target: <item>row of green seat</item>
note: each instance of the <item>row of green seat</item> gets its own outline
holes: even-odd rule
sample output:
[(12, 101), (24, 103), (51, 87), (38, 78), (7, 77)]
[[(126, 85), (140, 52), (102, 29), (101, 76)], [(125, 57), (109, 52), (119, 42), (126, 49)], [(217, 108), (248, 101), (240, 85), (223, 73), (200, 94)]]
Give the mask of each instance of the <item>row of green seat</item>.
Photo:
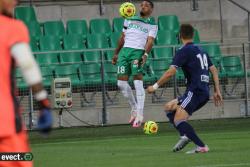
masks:
[[(177, 16), (175, 15), (163, 15), (158, 17), (158, 25), (160, 30), (173, 30), (177, 32), (179, 31), (179, 20)], [(15, 18), (22, 20), (25, 22), (37, 22), (37, 19), (35, 11), (33, 7), (27, 6), (20, 6), (15, 8)], [(98, 30), (98, 27), (108, 27), (107, 31), (110, 31), (111, 29), (109, 22), (107, 19), (92, 19), (94, 20), (90, 21), (90, 32), (97, 30)], [(113, 28), (114, 32), (121, 31), (123, 26), (123, 18), (115, 18), (113, 21)], [(85, 28), (86, 27), (87, 29), (87, 26), (86, 21), (82, 20)], [(92, 22), (94, 26), (92, 28)]]
[[(98, 18), (100, 19), (91, 19), (90, 22), (90, 27), (88, 31), (87, 22), (84, 20), (68, 20), (66, 24), (66, 31), (65, 29), (62, 21), (61, 20), (57, 21), (47, 21), (41, 24), (35, 21), (27, 22), (25, 22), (27, 26), (30, 31), (31, 36), (40, 36), (44, 34), (45, 35), (56, 35), (61, 36), (67, 33), (68, 34), (77, 34), (81, 35), (86, 38), (87, 34), (89, 34), (102, 33), (107, 35), (108, 36), (112, 33), (112, 29), (111, 27), (108, 19), (102, 19)], [(122, 18), (114, 18), (113, 21), (113, 32), (122, 32), (124, 19)], [(174, 29), (172, 27), (166, 28), (160, 28), (159, 26), (159, 30), (172, 31), (175, 35), (178, 34), (179, 30), (179, 23), (177, 27), (178, 28)], [(163, 23), (160, 25), (165, 25), (163, 21), (158, 23)], [(42, 24), (42, 28), (41, 30), (41, 26)]]
[[(69, 34), (62, 36), (62, 41), (59, 36), (49, 35), (51, 36), (36, 36), (31, 38), (31, 46), (32, 50), (36, 52), (40, 51), (61, 50), (63, 49), (68, 50), (73, 50), (78, 49), (78, 50), (87, 48), (92, 49), (112, 48), (116, 48), (117, 46), (118, 41), (122, 33), (116, 32), (111, 34), (109, 38), (104, 34), (90, 34), (86, 36), (86, 39), (79, 35), (73, 34)], [(159, 30), (158, 34), (155, 40), (155, 45), (157, 46), (170, 45), (176, 45), (180, 42), (176, 35), (172, 32), (171, 31)], [(194, 40), (195, 44), (200, 42), (198, 32), (196, 31), (197, 32), (195, 36)]]
[[(44, 47), (42, 44), (41, 46), (44, 51), (50, 50), (49, 51), (53, 50), (57, 51), (61, 50), (63, 52), (53, 53), (38, 53), (36, 54), (36, 58), (39, 64), (62, 63), (70, 63), (89, 62), (93, 61), (97, 62), (101, 60), (101, 54), (103, 54), (99, 51), (89, 51), (87, 50), (82, 52), (74, 51), (74, 49), (83, 49), (82, 47), (78, 47), (78, 44), (73, 42), (75, 40), (65, 40), (64, 44), (64, 48), (66, 52), (62, 50), (59, 40), (57, 42), (53, 41), (53, 42), (46, 38), (42, 40), (44, 41)], [(157, 47), (152, 49), (152, 51), (150, 55), (150, 58), (161, 59), (172, 59), (174, 54), (175, 49), (172, 47)], [(221, 52), (218, 44), (214, 43), (210, 43), (210, 44), (203, 45), (202, 47), (209, 55), (213, 63), (214, 63), (217, 67), (219, 63), (221, 58)], [(105, 60), (111, 61), (114, 54), (114, 50), (108, 50), (103, 52)], [(96, 42), (99, 41), (100, 43), (100, 40), (92, 40)], [(57, 47), (53, 46), (57, 43)], [(67, 50), (71, 50), (72, 51), (67, 51)], [(50, 45), (53, 44), (52, 46)]]
[[(43, 81), (45, 86), (49, 87), (53, 78), (58, 77), (70, 77), (72, 82), (72, 86), (97, 86), (102, 83), (101, 74), (101, 64), (96, 62), (94, 63), (68, 64), (69, 65), (55, 65), (51, 66), (41, 67), (42, 77), (43, 75)], [(221, 60), (219, 70), (219, 74), (220, 78), (240, 78), (244, 77), (244, 71), (242, 66), (241, 61), (239, 56), (224, 56)], [(144, 81), (151, 84), (161, 77), (163, 73), (167, 70), (171, 62), (171, 59), (154, 59), (144, 67), (145, 70)], [(110, 61), (106, 61), (104, 64), (105, 84), (116, 84), (117, 74), (117, 67), (113, 65)], [(23, 79), (21, 79), (20, 70), (17, 74), (17, 79), (19, 88), (25, 88), (25, 85)], [(178, 70), (177, 75), (176, 73), (177, 80), (184, 80), (184, 76), (182, 70)]]

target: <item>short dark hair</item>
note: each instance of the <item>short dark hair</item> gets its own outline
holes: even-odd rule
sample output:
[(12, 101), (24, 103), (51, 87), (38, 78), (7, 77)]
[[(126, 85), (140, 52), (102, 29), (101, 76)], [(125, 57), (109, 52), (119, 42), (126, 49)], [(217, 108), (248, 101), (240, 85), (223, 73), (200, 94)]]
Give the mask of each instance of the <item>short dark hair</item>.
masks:
[(152, 1), (148, 0), (143, 0), (149, 3), (152, 8), (154, 8), (154, 5)]
[(188, 24), (182, 24), (180, 28), (180, 38), (187, 39), (193, 39), (194, 33), (194, 27), (193, 29), (192, 25)]

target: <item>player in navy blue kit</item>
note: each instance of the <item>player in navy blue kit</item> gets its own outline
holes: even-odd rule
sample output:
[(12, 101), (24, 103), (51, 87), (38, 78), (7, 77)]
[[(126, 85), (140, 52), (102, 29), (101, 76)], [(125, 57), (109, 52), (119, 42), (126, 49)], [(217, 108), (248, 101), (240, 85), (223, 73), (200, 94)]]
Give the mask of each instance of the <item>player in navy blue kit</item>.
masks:
[(173, 150), (174, 152), (182, 150), (190, 141), (194, 142), (196, 145), (195, 149), (194, 149), (185, 153), (205, 153), (209, 151), (209, 149), (198, 136), (191, 125), (187, 121), (190, 116), (196, 111), (206, 104), (209, 100), (209, 70), (212, 74), (214, 83), (214, 92), (213, 96), (214, 102), (216, 106), (220, 106), (222, 103), (222, 97), (220, 92), (218, 74), (216, 67), (212, 63), (209, 57), (200, 47), (193, 44), (193, 38), (194, 30), (192, 26), (188, 24), (182, 24), (180, 30), (180, 37), (184, 45), (178, 50), (176, 54), (170, 67), (163, 75), (153, 86), (149, 86), (147, 90), (149, 93), (153, 93), (158, 87), (162, 85), (166, 82), (173, 76), (174, 76), (178, 68), (182, 68), (184, 74), (187, 81), (187, 87), (185, 92), (182, 96), (167, 103), (166, 102), (165, 108), (166, 114), (169, 120), (180, 133), (180, 139), (174, 147)]

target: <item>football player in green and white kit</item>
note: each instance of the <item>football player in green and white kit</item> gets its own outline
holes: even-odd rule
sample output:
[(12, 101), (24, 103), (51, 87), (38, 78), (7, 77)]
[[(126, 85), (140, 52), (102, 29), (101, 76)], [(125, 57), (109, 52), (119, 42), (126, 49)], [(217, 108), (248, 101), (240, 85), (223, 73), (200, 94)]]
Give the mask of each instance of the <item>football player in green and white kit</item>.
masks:
[[(145, 91), (143, 85), (143, 66), (147, 59), (148, 55), (152, 48), (154, 40), (157, 34), (158, 28), (151, 16), (154, 7), (153, 3), (149, 0), (143, 0), (140, 6), (140, 16), (135, 16), (126, 20), (125, 18), (123, 32), (117, 46), (112, 62), (113, 64), (117, 63), (118, 67), (117, 71), (118, 75), (118, 80), (117, 84), (121, 91), (123, 95), (127, 98), (129, 103), (131, 107), (131, 117), (129, 123), (133, 124), (133, 127), (140, 127), (143, 120), (143, 114), (145, 95)], [(128, 85), (129, 76), (133, 76), (134, 84), (136, 92), (136, 101), (131, 88), (129, 84)]]

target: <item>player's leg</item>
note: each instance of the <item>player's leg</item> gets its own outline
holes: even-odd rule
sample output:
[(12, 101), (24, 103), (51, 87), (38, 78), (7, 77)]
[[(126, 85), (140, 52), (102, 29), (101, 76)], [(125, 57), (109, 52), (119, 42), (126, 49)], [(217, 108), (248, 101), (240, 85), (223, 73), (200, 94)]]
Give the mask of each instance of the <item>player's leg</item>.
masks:
[(129, 104), (131, 108), (131, 117), (129, 121), (129, 123), (133, 123), (134, 119), (135, 120), (137, 113), (137, 104), (131, 88), (129, 84), (128, 83), (129, 76), (130, 72), (130, 66), (127, 60), (126, 55), (126, 50), (124, 47), (120, 52), (118, 59), (118, 65), (117, 70), (118, 76), (118, 80), (117, 84), (123, 95), (128, 101)]
[(145, 94), (144, 86), (143, 85), (142, 74), (135, 76), (134, 79), (134, 84), (136, 92), (137, 106), (137, 112), (138, 110), (137, 116), (134, 122), (133, 127), (140, 127), (143, 120), (144, 110)]
[(138, 110), (137, 116), (133, 124), (133, 127), (140, 127), (143, 120), (144, 105), (145, 97), (145, 92), (143, 84), (143, 68), (141, 65), (142, 55), (144, 54), (144, 50), (136, 49), (132, 49), (130, 53), (131, 53), (130, 56), (131, 72), (134, 80), (134, 84), (136, 92), (137, 106), (137, 112)]
[(183, 132), (178, 131), (178, 130), (175, 125), (174, 123), (174, 119), (175, 115), (178, 105), (178, 99), (175, 99), (165, 104), (164, 108), (166, 113), (167, 118), (168, 116), (169, 121), (177, 130), (180, 134), (180, 138), (173, 148), (173, 152), (176, 152), (182, 150), (190, 141), (191, 140), (182, 133)]
[(206, 152), (209, 150), (208, 148), (198, 136), (193, 128), (187, 121), (189, 117), (190, 116), (191, 116), (193, 112), (197, 110), (198, 106), (199, 108), (202, 103), (202, 105), (206, 104), (202, 101), (201, 100), (199, 96), (195, 95), (191, 92), (188, 92), (184, 97), (185, 97), (183, 101), (183, 98), (179, 107), (178, 105), (176, 112), (174, 120), (175, 125), (180, 132), (184, 134), (197, 145), (197, 148), (191, 153), (200, 152)]
[[(26, 152), (30, 152), (30, 148), (29, 148), (27, 136), (25, 131), (24, 130), (18, 133), (7, 137), (1, 138), (0, 139), (0, 151), (1, 153), (8, 152), (13, 152), (11, 153), (18, 152), (24, 153)], [(33, 165), (32, 161), (0, 161), (0, 167), (32, 167)]]

